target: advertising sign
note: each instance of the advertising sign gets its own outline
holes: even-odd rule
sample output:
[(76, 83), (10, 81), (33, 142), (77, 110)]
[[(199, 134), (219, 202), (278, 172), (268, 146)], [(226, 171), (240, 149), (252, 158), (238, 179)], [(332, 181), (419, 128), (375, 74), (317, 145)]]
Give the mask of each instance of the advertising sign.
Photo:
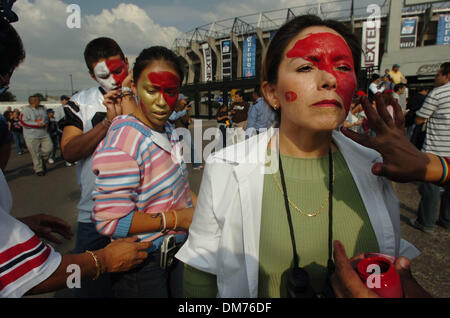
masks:
[(437, 40), (436, 44), (439, 45), (443, 45), (450, 44), (450, 15), (440, 15), (439, 19), (437, 36)]
[(418, 18), (419, 17), (414, 17), (412, 18), (406, 18), (402, 19), (401, 31), (400, 42), (400, 48), (412, 48), (416, 47), (417, 36)]
[(223, 80), (232, 79), (232, 48), (231, 39), (221, 40), (221, 45), (222, 65), (222, 74)]
[(205, 82), (208, 82), (213, 80), (212, 60), (212, 54), (211, 49), (208, 44), (209, 43), (203, 43), (202, 46), (204, 58), (205, 68), (204, 73), (205, 71)]
[(362, 45), (363, 51), (361, 61), (361, 67), (364, 68), (375, 67), (379, 66), (379, 57), (380, 35), (380, 29), (377, 25), (377, 23), (371, 22), (363, 22), (362, 39)]
[(252, 35), (248, 36), (244, 36), (243, 51), (244, 56), (243, 61), (243, 76), (244, 78), (257, 76), (256, 75), (256, 35)]

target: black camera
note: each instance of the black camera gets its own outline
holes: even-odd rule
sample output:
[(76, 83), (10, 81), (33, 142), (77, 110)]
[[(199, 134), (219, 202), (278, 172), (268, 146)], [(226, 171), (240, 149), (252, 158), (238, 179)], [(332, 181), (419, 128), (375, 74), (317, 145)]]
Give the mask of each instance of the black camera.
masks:
[(327, 276), (324, 287), (322, 292), (320, 293), (315, 292), (311, 285), (310, 278), (308, 272), (302, 268), (296, 267), (288, 270), (286, 280), (286, 286), (289, 298), (336, 298), (336, 297), (331, 285), (329, 272)]

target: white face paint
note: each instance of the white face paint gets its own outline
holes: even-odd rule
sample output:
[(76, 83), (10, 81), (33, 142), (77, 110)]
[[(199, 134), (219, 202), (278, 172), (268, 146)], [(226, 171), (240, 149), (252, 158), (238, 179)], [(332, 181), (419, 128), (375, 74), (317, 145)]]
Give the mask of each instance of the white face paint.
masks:
[(107, 92), (114, 89), (118, 87), (114, 78), (107, 66), (105, 61), (103, 61), (99, 63), (98, 62), (94, 69), (94, 74), (98, 82), (106, 92)]

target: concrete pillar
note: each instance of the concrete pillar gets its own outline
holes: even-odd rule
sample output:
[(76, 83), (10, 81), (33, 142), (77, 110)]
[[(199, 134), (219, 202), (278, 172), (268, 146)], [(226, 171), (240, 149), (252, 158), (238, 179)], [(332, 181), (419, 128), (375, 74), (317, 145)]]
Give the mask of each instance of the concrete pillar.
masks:
[(192, 41), (191, 44), (191, 48), (192, 50), (199, 59), (201, 64), (200, 77), (201, 75), (201, 82), (205, 82), (206, 81), (205, 74), (205, 64), (203, 54), (201, 50), (200, 49), (199, 43), (197, 42)]
[(256, 33), (261, 45), (262, 50), (261, 51), (262, 54), (261, 57), (262, 58), (261, 65), (263, 65), (263, 61), (267, 50), (267, 46), (265, 44), (263, 37), (263, 32), (261, 28), (257, 28), (257, 32)]
[(216, 81), (222, 81), (223, 77), (222, 76), (222, 57), (221, 53), (217, 48), (215, 39), (211, 37), (208, 37), (207, 40), (208, 43), (214, 53), (216, 57)]
[(177, 47), (176, 49), (177, 53), (181, 56), (187, 61), (188, 65), (188, 72), (187, 76), (186, 81), (187, 84), (191, 84), (194, 83), (195, 75), (194, 63), (193, 63), (192, 59), (188, 56), (186, 47)]
[(243, 48), (239, 46), (239, 41), (238, 37), (233, 33), (235, 32), (231, 32), (230, 35), (231, 40), (235, 47), (238, 55), (237, 58), (237, 72), (236, 74), (237, 78), (242, 78), (243, 70), (243, 51), (242, 53)]
[(385, 53), (389, 53), (401, 50), (400, 49), (401, 22), (403, 5), (403, 1), (391, 0), (390, 3), (390, 9), (388, 19), (386, 35), (386, 42)]

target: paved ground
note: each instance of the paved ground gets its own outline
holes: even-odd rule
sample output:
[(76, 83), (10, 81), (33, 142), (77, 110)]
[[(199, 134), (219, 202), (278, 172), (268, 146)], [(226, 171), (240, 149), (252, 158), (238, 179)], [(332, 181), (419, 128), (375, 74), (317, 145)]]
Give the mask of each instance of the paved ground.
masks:
[[(63, 161), (59, 160), (53, 165), (49, 165), (49, 171), (45, 177), (37, 177), (33, 172), (30, 156), (28, 152), (21, 156), (17, 155), (13, 148), (11, 157), (5, 172), (14, 200), (12, 214), (17, 217), (38, 213), (45, 213), (60, 217), (70, 223), (75, 234), (76, 231), (76, 221), (77, 211), (76, 206), (80, 193), (76, 180), (76, 166), (66, 167)], [(414, 217), (420, 198), (415, 184), (395, 184), (395, 188), (401, 202), (401, 223), (402, 237), (414, 244), (423, 253), (412, 262), (413, 273), (421, 285), (433, 295), (437, 297), (450, 297), (450, 231), (437, 227), (435, 235), (429, 235), (413, 228), (406, 223), (408, 219)], [(202, 172), (198, 170), (192, 170), (189, 164), (191, 189), (198, 194)], [(55, 247), (62, 253), (70, 252), (74, 247), (74, 239)], [(38, 297), (71, 297), (71, 293), (68, 289), (59, 292), (42, 295)]]

